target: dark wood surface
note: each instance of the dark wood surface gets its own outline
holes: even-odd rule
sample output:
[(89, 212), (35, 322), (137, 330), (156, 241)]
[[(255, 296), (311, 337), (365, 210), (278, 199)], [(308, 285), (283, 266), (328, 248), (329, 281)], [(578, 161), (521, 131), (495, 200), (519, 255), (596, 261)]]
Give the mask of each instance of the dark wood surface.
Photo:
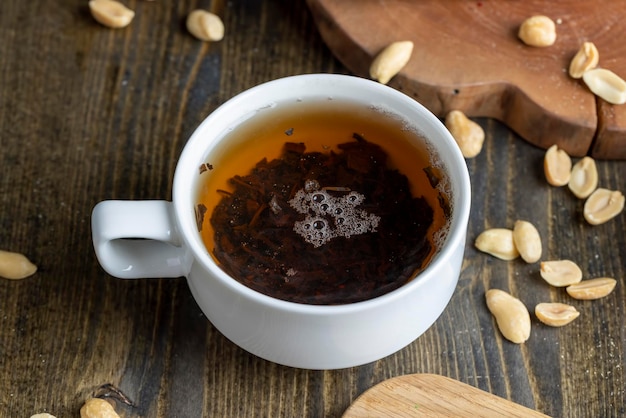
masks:
[[(210, 325), (193, 300), (184, 279), (122, 281), (110, 277), (98, 266), (91, 243), (89, 214), (96, 203), (105, 199), (169, 199), (176, 158), (195, 127), (217, 106), (243, 89), (282, 76), (315, 72), (349, 73), (326, 48), (304, 1), (127, 1), (137, 14), (129, 28), (111, 31), (93, 21), (83, 0), (5, 0), (0, 3), (0, 248), (24, 253), (40, 267), (36, 275), (21, 281), (0, 280), (0, 417), (26, 417), (45, 410), (59, 417), (77, 417), (80, 406), (91, 396), (110, 396), (122, 417), (339, 417), (362, 392), (387, 378), (412, 373), (432, 373), (447, 376), (555, 417), (614, 417), (626, 415), (626, 286), (626, 215), (592, 228), (581, 218), (582, 204), (565, 188), (548, 187), (542, 172), (543, 151), (524, 141), (498, 121), (478, 119), (488, 135), (481, 155), (467, 162), (473, 184), (473, 202), (465, 261), (457, 290), (444, 314), (422, 337), (399, 352), (369, 365), (338, 371), (297, 370), (263, 361), (234, 346)], [(587, 276), (614, 276), (619, 282), (614, 292), (603, 300), (578, 303), (540, 280), (537, 264), (501, 261), (477, 252), (471, 242), (487, 227), (511, 227), (516, 219), (532, 220), (543, 236), (544, 259), (569, 258), (578, 262)], [(582, 316), (564, 328), (547, 328), (533, 317), (532, 338), (521, 346), (503, 340), (485, 306), (484, 293), (487, 288), (504, 288), (520, 298), (531, 310), (541, 301), (560, 301), (575, 304)], [(204, 44), (190, 37), (183, 26), (186, 13), (199, 6), (222, 15), (227, 33), (220, 43)], [(599, 161), (600, 186), (626, 191), (626, 162)]]

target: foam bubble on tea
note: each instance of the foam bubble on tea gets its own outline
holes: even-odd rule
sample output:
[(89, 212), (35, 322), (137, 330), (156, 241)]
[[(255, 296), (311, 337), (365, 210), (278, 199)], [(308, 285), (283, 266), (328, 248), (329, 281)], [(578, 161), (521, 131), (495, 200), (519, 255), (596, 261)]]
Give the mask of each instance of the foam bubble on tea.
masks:
[(377, 226), (380, 221), (380, 217), (355, 208), (365, 199), (363, 195), (344, 187), (341, 191), (346, 192), (345, 195), (336, 197), (320, 187), (317, 180), (305, 180), (304, 188), (297, 191), (294, 197), (289, 202), (290, 206), (306, 217), (294, 223), (294, 231), (316, 248), (325, 244), (333, 238), (342, 237), (347, 238), (369, 232), (375, 232)]
[(317, 102), (298, 102), (264, 109), (228, 133), (222, 147), (211, 154), (200, 169), (197, 209), (198, 228), (208, 251), (224, 271), (242, 284), (271, 297), (298, 303), (324, 305), (353, 303), (374, 298), (401, 287), (427, 266), (446, 236), (451, 211), (447, 179), (427, 141), (410, 124), (376, 108), (335, 100), (321, 100)]

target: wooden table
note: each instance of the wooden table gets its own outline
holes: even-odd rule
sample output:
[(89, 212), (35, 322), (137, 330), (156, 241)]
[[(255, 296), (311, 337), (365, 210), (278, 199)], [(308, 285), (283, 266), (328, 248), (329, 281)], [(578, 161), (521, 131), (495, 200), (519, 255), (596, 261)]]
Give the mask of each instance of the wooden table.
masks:
[[(548, 187), (542, 172), (543, 151), (525, 142), (500, 123), (479, 118), (488, 136), (481, 155), (467, 162), (473, 184), (473, 202), (465, 261), (458, 287), (448, 308), (428, 332), (400, 352), (374, 363), (345, 370), (317, 371), (293, 369), (266, 362), (236, 347), (212, 327), (195, 304), (184, 279), (124, 280), (111, 278), (98, 266), (91, 243), (90, 216), (94, 204), (105, 199), (169, 199), (176, 158), (195, 127), (216, 107), (235, 94), (261, 82), (288, 75), (316, 72), (348, 73), (326, 48), (303, 1), (126, 1), (137, 13), (129, 28), (110, 31), (92, 20), (85, 1), (4, 0), (0, 6), (0, 248), (24, 253), (40, 267), (36, 275), (21, 281), (0, 280), (0, 417), (20, 417), (46, 411), (58, 417), (75, 417), (86, 398), (109, 395), (122, 417), (297, 417), (338, 417), (365, 390), (390, 377), (412, 373), (433, 373), (447, 376), (555, 417), (613, 417), (626, 415), (626, 237), (626, 214), (592, 228), (581, 218), (582, 204), (565, 188)], [(591, 302), (576, 301), (541, 281), (537, 264), (501, 261), (476, 251), (471, 242), (488, 227), (511, 227), (516, 219), (531, 220), (542, 233), (545, 259), (569, 258), (577, 261), (587, 276), (614, 276), (619, 283), (607, 298)], [(559, 301), (574, 304), (582, 315), (565, 328), (548, 328), (534, 318), (531, 339), (521, 346), (503, 340), (483, 302), (488, 288), (502, 288), (518, 296), (531, 310), (540, 301)], [(227, 34), (221, 43), (199, 43), (184, 31), (184, 17), (199, 5), (222, 15)], [(600, 186), (626, 191), (626, 161), (598, 161)]]

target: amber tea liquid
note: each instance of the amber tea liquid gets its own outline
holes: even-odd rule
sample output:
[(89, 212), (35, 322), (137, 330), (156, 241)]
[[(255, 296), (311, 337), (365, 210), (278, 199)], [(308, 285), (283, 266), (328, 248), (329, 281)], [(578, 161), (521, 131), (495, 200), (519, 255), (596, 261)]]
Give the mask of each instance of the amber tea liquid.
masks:
[(404, 121), (379, 109), (336, 100), (320, 100), (316, 102), (298, 102), (266, 108), (231, 131), (199, 170), (200, 176), (198, 191), (199, 229), (207, 250), (223, 269), (240, 282), (270, 296), (299, 303), (318, 304), (344, 304), (370, 299), (398, 288), (426, 266), (446, 236), (450, 212), (447, 181), (425, 139)]

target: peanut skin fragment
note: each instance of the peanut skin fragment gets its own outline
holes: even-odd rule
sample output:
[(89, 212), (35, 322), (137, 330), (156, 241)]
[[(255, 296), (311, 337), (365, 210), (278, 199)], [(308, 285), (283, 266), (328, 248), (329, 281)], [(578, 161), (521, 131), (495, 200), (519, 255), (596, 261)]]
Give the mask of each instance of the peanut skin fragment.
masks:
[(538, 303), (535, 308), (535, 315), (541, 322), (548, 326), (557, 327), (563, 326), (568, 324), (578, 317), (580, 314), (573, 306), (561, 303)]
[(23, 254), (0, 250), (0, 277), (13, 280), (19, 280), (31, 276), (37, 271), (37, 267), (25, 256)]
[(514, 243), (512, 230), (503, 228), (492, 228), (484, 231), (476, 238), (475, 243), (476, 248), (483, 252), (487, 253), (503, 260), (512, 260), (516, 258), (520, 255)]
[(486, 292), (486, 297), (487, 307), (495, 318), (500, 331), (505, 338), (514, 343), (520, 344), (528, 340), (531, 330), (531, 324), (530, 315), (524, 304), (518, 299), (506, 292), (498, 289), (491, 289)]
[(397, 74), (401, 71), (408, 62), (410, 60), (414, 45), (412, 41), (398, 41), (392, 43), (383, 49), (375, 58), (371, 64), (369, 69), (370, 77), (382, 84), (386, 84)]
[(110, 403), (103, 399), (97, 398), (91, 398), (81, 407), (80, 412), (80, 417), (83, 418), (121, 418), (115, 411), (113, 407)]
[(573, 298), (581, 300), (596, 300), (609, 295), (613, 290), (618, 282), (614, 278), (602, 277), (582, 281), (576, 284), (571, 285), (566, 288), (566, 292)]
[(542, 245), (541, 238), (537, 229), (532, 223), (523, 220), (519, 220), (514, 223), (513, 236), (514, 244), (523, 260), (529, 263), (535, 263), (541, 258), (542, 252)]

